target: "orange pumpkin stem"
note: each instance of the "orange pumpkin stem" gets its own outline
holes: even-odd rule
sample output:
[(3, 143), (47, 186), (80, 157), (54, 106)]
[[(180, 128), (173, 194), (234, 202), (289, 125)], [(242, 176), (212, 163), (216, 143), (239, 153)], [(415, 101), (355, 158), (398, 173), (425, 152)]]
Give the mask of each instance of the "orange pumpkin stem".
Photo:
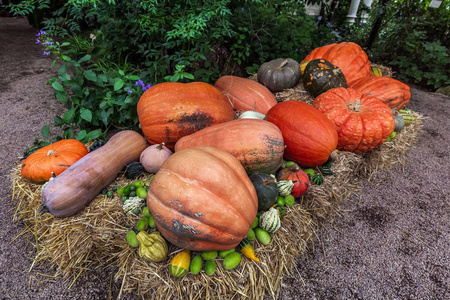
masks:
[(268, 180), (263, 180), (263, 183), (265, 187), (269, 187), (271, 184), (276, 182), (275, 179), (266, 179)]

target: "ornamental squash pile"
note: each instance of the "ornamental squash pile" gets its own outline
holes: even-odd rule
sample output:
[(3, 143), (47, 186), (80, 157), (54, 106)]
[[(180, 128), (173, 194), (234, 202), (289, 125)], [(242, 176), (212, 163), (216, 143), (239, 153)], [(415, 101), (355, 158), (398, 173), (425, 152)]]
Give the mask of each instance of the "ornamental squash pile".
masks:
[[(407, 85), (386, 76), (371, 76), (371, 67), (366, 53), (355, 43), (341, 43), (323, 46), (312, 51), (300, 64), (292, 59), (279, 59), (262, 64), (255, 80), (228, 75), (220, 77), (213, 86), (202, 82), (157, 84), (144, 92), (136, 107), (143, 135), (129, 129), (117, 133), (105, 144), (96, 142), (89, 153), (85, 145), (75, 140), (64, 140), (37, 150), (22, 162), (22, 177), (33, 183), (43, 183), (54, 177), (42, 190), (42, 202), (55, 217), (67, 217), (78, 213), (103, 190), (131, 163), (140, 167), (138, 175), (144, 172), (153, 174), (147, 186), (138, 179), (133, 183), (116, 189), (125, 214), (143, 215), (125, 237), (130, 247), (138, 248), (139, 257), (154, 262), (169, 260), (169, 274), (180, 279), (188, 273), (198, 274), (204, 265), (204, 272), (210, 276), (215, 273), (217, 265), (216, 258), (220, 257), (226, 270), (235, 269), (241, 262), (242, 255), (258, 263), (253, 245), (266, 246), (281, 232), (284, 217), (299, 198), (307, 193), (310, 186), (323, 184), (328, 176), (337, 176), (332, 170), (332, 153), (338, 150), (362, 153), (373, 150), (391, 138), (414, 120), (413, 112), (403, 109), (411, 96)], [(279, 103), (273, 93), (294, 87), (300, 80), (302, 71), (304, 88), (315, 98), (312, 105), (299, 101), (289, 100)], [(182, 249), (169, 259), (167, 241)], [(105, 194), (114, 201), (113, 192), (106, 190)], [(236, 120), (237, 111), (246, 111)]]

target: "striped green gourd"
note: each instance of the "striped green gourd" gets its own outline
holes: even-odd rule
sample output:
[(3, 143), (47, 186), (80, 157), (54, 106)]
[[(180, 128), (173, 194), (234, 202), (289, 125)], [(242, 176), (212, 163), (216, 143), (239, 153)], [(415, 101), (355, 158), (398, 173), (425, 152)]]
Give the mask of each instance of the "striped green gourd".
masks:
[(402, 115), (405, 122), (405, 126), (407, 126), (411, 124), (415, 119), (416, 118), (412, 115), (412, 111), (411, 110), (407, 110), (401, 109), (397, 111)]
[(278, 212), (280, 217), (282, 217), (286, 215), (286, 208), (283, 206), (278, 204), (274, 204), (272, 207), (276, 209)]
[(277, 185), (279, 190), (279, 194), (284, 197), (285, 197), (291, 193), (294, 186), (294, 184), (292, 180), (281, 180), (277, 182)]
[(273, 207), (272, 206), (269, 210), (261, 214), (259, 222), (259, 227), (269, 233), (273, 233), (280, 229), (281, 225), (281, 222), (279, 214), (277, 209)]
[(321, 185), (322, 184), (324, 180), (323, 177), (319, 174), (315, 174), (317, 175), (312, 176), (311, 180), (312, 180), (314, 184), (319, 185)]

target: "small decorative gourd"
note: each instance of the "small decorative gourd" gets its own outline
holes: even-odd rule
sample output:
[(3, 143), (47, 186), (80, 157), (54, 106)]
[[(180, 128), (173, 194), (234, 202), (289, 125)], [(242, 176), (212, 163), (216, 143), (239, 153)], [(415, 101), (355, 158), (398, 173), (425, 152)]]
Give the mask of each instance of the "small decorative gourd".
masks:
[(170, 262), (169, 265), (169, 272), (172, 276), (176, 278), (180, 278), (184, 277), (187, 273), (190, 267), (190, 257), (191, 251), (187, 249), (184, 249), (173, 257)]
[(286, 215), (286, 208), (283, 206), (279, 204), (276, 204), (271, 207), (274, 208), (277, 210), (280, 217), (280, 218)]
[(412, 111), (409, 109), (401, 109), (397, 111), (402, 115), (402, 116), (405, 122), (405, 126), (409, 126), (415, 119), (416, 118), (412, 115)]
[(256, 262), (259, 262), (259, 257), (258, 259), (255, 255), (254, 249), (252, 245), (248, 240), (244, 238), (238, 245), (236, 248), (245, 256), (250, 259), (251, 259)]
[(277, 176), (277, 180), (280, 181), (284, 180), (287, 181), (293, 181), (294, 185), (290, 194), (296, 198), (297, 198), (303, 195), (308, 192), (309, 186), (309, 178), (307, 174), (295, 163), (287, 168), (282, 169), (278, 172)]
[(249, 176), (249, 177), (255, 188), (258, 199), (258, 211), (264, 211), (270, 208), (274, 204), (276, 203), (279, 193), (277, 184), (276, 179), (269, 175), (264, 173), (256, 173)]
[(150, 234), (142, 230), (136, 234), (136, 238), (139, 244), (139, 248), (138, 253), (141, 258), (145, 258), (153, 262), (157, 262), (162, 261), (167, 259), (168, 251), (168, 246), (166, 242), (159, 232), (155, 231)]
[(313, 183), (317, 185), (321, 185), (322, 184), (324, 180), (322, 176), (323, 175), (318, 174), (314, 174), (316, 175), (313, 175), (311, 179)]
[(405, 126), (405, 120), (402, 114), (401, 114), (397, 111), (392, 109), (395, 123), (394, 132), (400, 132)]
[(294, 184), (292, 180), (281, 180), (277, 182), (277, 185), (279, 190), (279, 194), (284, 197), (285, 197), (291, 193), (294, 186)]
[(264, 212), (260, 215), (259, 226), (262, 229), (270, 233), (273, 233), (280, 229), (281, 225), (280, 217), (278, 212), (276, 208), (272, 207), (268, 210), (268, 211)]
[(265, 115), (256, 111), (245, 111), (237, 118), (240, 119), (259, 119), (264, 120), (265, 116)]

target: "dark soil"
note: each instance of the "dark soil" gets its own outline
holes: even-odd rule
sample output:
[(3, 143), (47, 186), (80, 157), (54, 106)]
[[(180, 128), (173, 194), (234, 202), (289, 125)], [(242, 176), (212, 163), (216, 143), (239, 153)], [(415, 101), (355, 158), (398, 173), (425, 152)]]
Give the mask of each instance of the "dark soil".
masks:
[[(450, 179), (450, 121), (450, 97), (435, 93), (425, 92), (411, 86), (412, 98), (408, 107), (427, 117), (418, 145), (411, 150), (404, 165), (398, 165), (388, 171), (381, 171), (368, 181), (364, 181), (362, 192), (354, 194), (342, 204), (342, 213), (320, 231), (311, 252), (297, 258), (296, 269), (283, 279), (280, 299), (450, 299), (450, 201), (449, 197)], [(25, 224), (13, 220), (16, 205), (12, 198), (11, 182), (8, 176), (16, 165), (25, 148), (33, 143), (35, 137), (40, 137), (40, 131), (43, 125), (52, 125), (52, 134), (60, 133), (53, 125), (54, 116), (64, 113), (64, 106), (54, 98), (52, 88), (44, 83), (56, 74), (56, 69), (51, 67), (52, 57), (42, 55), (43, 48), (35, 44), (36, 32), (23, 18), (0, 18), (0, 104), (3, 109), (0, 119), (0, 149), (4, 162), (0, 167), (1, 183), (0, 194), (0, 299), (102, 299), (117, 298), (120, 284), (110, 280), (115, 268), (94, 270), (73, 283), (49, 276), (55, 272), (45, 261), (32, 266), (36, 251), (33, 245), (33, 236), (20, 236)], [(130, 294), (122, 298), (132, 298)]]

